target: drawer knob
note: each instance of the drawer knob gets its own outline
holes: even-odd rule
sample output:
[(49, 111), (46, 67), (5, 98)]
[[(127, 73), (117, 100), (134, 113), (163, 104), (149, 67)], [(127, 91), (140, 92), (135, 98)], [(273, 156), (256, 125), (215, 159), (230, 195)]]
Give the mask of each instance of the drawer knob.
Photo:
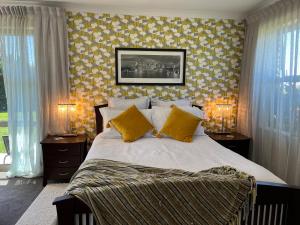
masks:
[(57, 163), (61, 164), (65, 164), (70, 162), (67, 160), (63, 161), (60, 161)]
[(60, 173), (57, 175), (61, 176), (65, 176), (69, 174), (69, 172), (64, 172), (66, 173)]
[(65, 152), (69, 151), (69, 149), (58, 149), (59, 152)]

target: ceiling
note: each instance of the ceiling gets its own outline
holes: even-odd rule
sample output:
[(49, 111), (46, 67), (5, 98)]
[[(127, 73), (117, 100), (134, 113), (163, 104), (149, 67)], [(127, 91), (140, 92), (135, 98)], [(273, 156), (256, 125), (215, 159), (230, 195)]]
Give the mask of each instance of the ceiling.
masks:
[[(248, 13), (275, 2), (277, 0), (65, 0), (61, 1), (57, 0), (34, 0), (28, 1), (24, 0), (14, 1), (10, 1), (5, 2), (26, 3), (38, 3), (62, 6), (70, 9), (84, 11), (94, 11), (118, 13), (125, 13), (147, 15), (149, 14), (154, 16), (158, 15), (177, 16), (185, 16), (214, 17), (240, 19), (244, 18)], [(5, 1), (4, 1), (0, 0), (0, 3)]]

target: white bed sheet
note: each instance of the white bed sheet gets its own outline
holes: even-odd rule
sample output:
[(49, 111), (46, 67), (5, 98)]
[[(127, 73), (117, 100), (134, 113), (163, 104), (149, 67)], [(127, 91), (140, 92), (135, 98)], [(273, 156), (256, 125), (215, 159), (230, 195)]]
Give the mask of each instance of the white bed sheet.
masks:
[(285, 183), (285, 182), (263, 167), (222, 146), (207, 136), (196, 136), (192, 143), (185, 143), (167, 138), (143, 138), (131, 143), (125, 143), (120, 139), (110, 139), (102, 138), (100, 133), (95, 139), (87, 155), (86, 160), (91, 159), (106, 159), (131, 163), (140, 165), (163, 168), (168, 168), (181, 169), (194, 172), (208, 169), (210, 168), (228, 165), (252, 175), (259, 181), (279, 183)]

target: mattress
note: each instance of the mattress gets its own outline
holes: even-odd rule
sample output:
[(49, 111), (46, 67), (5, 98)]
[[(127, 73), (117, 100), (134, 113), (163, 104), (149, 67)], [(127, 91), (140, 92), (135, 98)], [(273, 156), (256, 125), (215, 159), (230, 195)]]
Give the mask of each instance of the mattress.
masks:
[(254, 176), (257, 181), (280, 183), (285, 183), (285, 182), (263, 167), (226, 148), (216, 142), (206, 135), (202, 136), (196, 136), (192, 143), (187, 143), (181, 142), (168, 138), (142, 138), (134, 142), (129, 143), (125, 143), (120, 139), (104, 138), (100, 133), (95, 139), (87, 155), (86, 160), (93, 159), (106, 159), (130, 163), (147, 166), (162, 168), (182, 169), (188, 171), (195, 172), (208, 169), (213, 167), (230, 166)]

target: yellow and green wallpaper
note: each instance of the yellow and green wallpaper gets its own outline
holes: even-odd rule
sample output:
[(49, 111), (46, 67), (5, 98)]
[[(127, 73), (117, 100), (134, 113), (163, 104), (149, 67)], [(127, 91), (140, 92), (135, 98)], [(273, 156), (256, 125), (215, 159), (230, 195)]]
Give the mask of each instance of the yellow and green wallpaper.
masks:
[[(77, 105), (77, 112), (72, 123), (73, 129), (80, 133), (87, 133), (91, 139), (95, 136), (95, 128), (94, 105), (105, 103), (108, 96), (125, 97), (131, 98), (142, 96), (156, 97), (167, 100), (185, 98), (189, 98), (194, 102), (204, 106), (209, 118), (205, 125), (207, 129), (214, 130), (220, 126), (220, 121), (214, 114), (214, 103), (220, 101), (227, 101), (233, 104), (233, 110), (231, 114), (231, 127), (235, 127), (236, 110), (238, 95), (238, 84), (240, 72), (245, 26), (243, 21), (239, 21), (224, 19), (213, 19), (166, 17), (128, 16), (75, 12), (68, 12), (68, 26), (71, 98)], [(115, 47), (171, 48), (187, 49), (186, 74), (186, 86), (115, 86)]]

